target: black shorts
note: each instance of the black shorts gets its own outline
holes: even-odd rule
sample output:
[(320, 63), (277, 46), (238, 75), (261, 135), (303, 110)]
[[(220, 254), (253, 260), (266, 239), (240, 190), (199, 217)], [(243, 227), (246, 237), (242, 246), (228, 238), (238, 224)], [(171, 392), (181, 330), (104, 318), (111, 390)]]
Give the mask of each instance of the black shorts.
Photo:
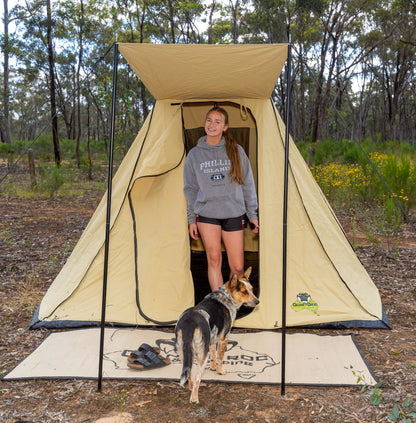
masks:
[(197, 216), (197, 222), (206, 223), (217, 225), (221, 226), (222, 230), (229, 232), (235, 231), (239, 231), (244, 229), (244, 216), (239, 217), (222, 219), (212, 218), (201, 216)]

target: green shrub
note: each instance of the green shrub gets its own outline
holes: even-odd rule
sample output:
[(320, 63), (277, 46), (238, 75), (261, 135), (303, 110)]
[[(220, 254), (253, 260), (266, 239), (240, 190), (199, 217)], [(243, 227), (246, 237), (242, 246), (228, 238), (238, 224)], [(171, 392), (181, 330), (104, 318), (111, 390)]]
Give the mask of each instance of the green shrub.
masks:
[(9, 158), (14, 156), (16, 153), (16, 146), (13, 144), (0, 143), (0, 158), (9, 160)]
[(41, 180), (35, 189), (46, 192), (50, 199), (56, 194), (60, 187), (64, 184), (65, 180), (64, 170), (62, 166), (58, 166), (54, 165), (50, 167), (43, 165), (39, 165), (38, 169), (41, 176)]
[[(399, 158), (394, 155), (389, 155), (386, 159), (382, 168), (382, 175), (391, 190), (395, 196), (400, 202), (403, 208), (407, 211), (415, 205), (416, 185), (415, 171), (416, 171), (415, 167), (407, 156), (403, 155)], [(383, 186), (384, 193), (386, 191), (385, 186)]]
[(407, 213), (416, 205), (416, 166), (410, 155), (388, 155), (384, 153), (372, 152), (369, 157), (393, 194), (395, 198), (393, 198), (386, 186), (367, 159), (361, 163), (347, 163), (335, 162), (311, 167), (312, 173), (326, 196), (335, 209), (347, 210), (352, 209), (359, 210), (370, 209), (371, 223), (367, 215), (367, 226), (386, 237), (389, 249), (397, 238), (403, 223), (402, 209), (396, 204), (396, 199)]
[(345, 163), (358, 163), (362, 162), (365, 158), (364, 154), (357, 144), (355, 142), (351, 142), (346, 141), (345, 140), (343, 153), (342, 157), (342, 161)]
[(391, 249), (397, 241), (399, 232), (401, 228), (403, 221), (402, 211), (398, 208), (396, 203), (392, 197), (388, 197), (378, 208), (375, 215), (374, 219), (376, 227), (380, 233), (384, 236), (387, 242), (387, 248)]
[(399, 405), (394, 405), (392, 412), (388, 415), (388, 419), (393, 422), (410, 423), (414, 419), (416, 419), (416, 404), (413, 398), (407, 398)]

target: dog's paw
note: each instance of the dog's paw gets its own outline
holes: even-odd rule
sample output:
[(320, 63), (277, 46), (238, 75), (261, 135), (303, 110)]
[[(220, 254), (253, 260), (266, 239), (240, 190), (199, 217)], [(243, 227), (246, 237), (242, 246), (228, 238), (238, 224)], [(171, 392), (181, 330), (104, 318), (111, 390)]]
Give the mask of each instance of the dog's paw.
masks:
[(199, 401), (198, 394), (195, 395), (194, 392), (193, 392), (190, 397), (190, 403), (193, 404), (199, 404)]
[(216, 370), (217, 374), (222, 375), (226, 375), (227, 373), (227, 371), (225, 369), (221, 368), (217, 368)]

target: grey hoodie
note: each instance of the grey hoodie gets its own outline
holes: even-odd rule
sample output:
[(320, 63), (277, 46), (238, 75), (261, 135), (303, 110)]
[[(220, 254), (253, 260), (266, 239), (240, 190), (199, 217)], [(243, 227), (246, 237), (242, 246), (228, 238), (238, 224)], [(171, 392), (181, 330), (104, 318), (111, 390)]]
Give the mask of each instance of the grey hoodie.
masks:
[(237, 217), (247, 214), (250, 221), (257, 218), (257, 211), (258, 205), (253, 176), (249, 160), (242, 147), (238, 145), (245, 184), (241, 185), (232, 181), (228, 175), (231, 167), (231, 162), (227, 156), (224, 137), (217, 145), (206, 144), (206, 136), (199, 138), (197, 145), (189, 151), (184, 168), (184, 191), (187, 202), (188, 223), (196, 223), (196, 215), (213, 218), (222, 219)]

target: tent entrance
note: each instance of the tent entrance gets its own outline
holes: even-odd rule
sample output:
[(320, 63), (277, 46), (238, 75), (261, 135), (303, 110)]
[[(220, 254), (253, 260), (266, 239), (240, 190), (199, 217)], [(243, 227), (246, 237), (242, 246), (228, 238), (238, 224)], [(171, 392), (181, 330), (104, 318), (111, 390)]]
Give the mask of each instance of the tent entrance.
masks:
[[(201, 301), (210, 291), (207, 276), (207, 263), (206, 256), (204, 251), (191, 251), (191, 270), (194, 284), (195, 304)], [(258, 296), (260, 291), (260, 285), (258, 267), (259, 269), (259, 256), (258, 252), (249, 252), (245, 251), (245, 267), (252, 266), (253, 269), (250, 277), (250, 281), (253, 286), (254, 293)], [(226, 253), (223, 251), (222, 272), (224, 281), (228, 280), (229, 276), (229, 270)], [(244, 306), (237, 312), (237, 319), (247, 315), (252, 311), (252, 309)]]
[[(241, 145), (249, 158), (251, 164), (257, 189), (258, 174), (257, 147), (258, 142), (256, 122), (250, 110), (237, 103), (225, 102), (195, 102), (193, 103), (183, 103), (183, 110), (184, 141), (187, 152), (196, 145), (199, 138), (205, 135), (204, 126), (206, 114), (215, 105), (223, 108), (229, 113), (229, 132), (234, 139)], [(196, 241), (192, 240), (190, 243), (191, 255), (191, 270), (193, 278), (195, 290), (195, 303), (201, 301), (204, 296), (210, 292), (209, 285), (207, 279), (207, 263), (203, 245), (201, 241)], [(259, 260), (258, 235), (252, 234), (249, 223), (247, 221), (245, 231), (245, 267), (252, 266), (253, 269), (251, 279), (256, 295), (258, 295), (260, 290), (258, 275)], [(229, 267), (224, 247), (223, 249), (223, 260), (222, 270), (224, 281), (228, 280), (229, 276)], [(250, 309), (239, 311), (239, 318), (249, 313)]]

